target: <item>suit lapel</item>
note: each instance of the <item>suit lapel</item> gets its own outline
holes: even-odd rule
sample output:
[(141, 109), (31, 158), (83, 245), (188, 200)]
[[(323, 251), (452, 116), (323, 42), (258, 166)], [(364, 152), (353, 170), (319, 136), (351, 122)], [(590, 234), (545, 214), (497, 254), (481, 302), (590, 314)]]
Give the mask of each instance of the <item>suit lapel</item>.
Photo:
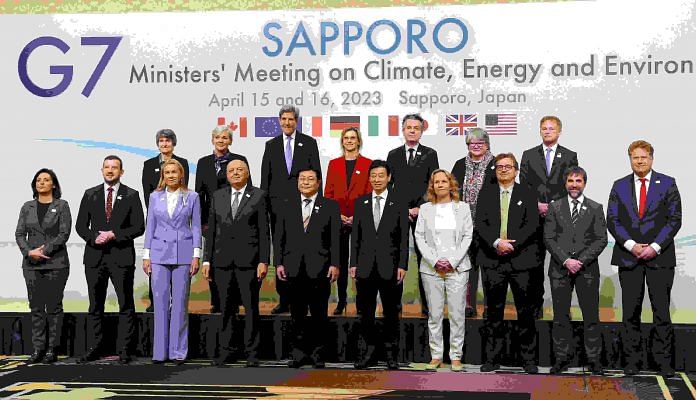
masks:
[[(338, 162), (339, 166), (338, 177), (338, 184), (343, 188), (343, 193), (347, 193), (354, 184), (354, 179), (351, 179), (351, 187), (346, 186), (347, 179), (346, 170), (346, 161), (345, 157), (340, 157)], [(356, 165), (354, 169), (357, 168), (357, 160)]]
[[(298, 164), (296, 161), (300, 158), (297, 158), (302, 155), (303, 151), (304, 144), (301, 136), (302, 134), (298, 131), (296, 131), (293, 146), (292, 164), (291, 171), (291, 175), (297, 174)], [(282, 139), (285, 140), (285, 138)]]
[(572, 215), (570, 209), (570, 204), (568, 200), (568, 196), (564, 196), (560, 201), (561, 202), (560, 207), (560, 213), (562, 217), (562, 220), (567, 222), (568, 226), (572, 226)]
[(36, 221), (38, 226), (38, 229), (42, 231), (43, 233), (43, 229), (38, 218), (38, 200), (35, 199), (32, 203), (29, 204), (29, 211), (28, 209), (29, 217), (29, 221)]
[[(95, 215), (99, 217), (99, 220), (106, 222), (106, 197), (103, 183), (97, 192), (97, 197), (96, 201), (97, 205)], [(114, 209), (112, 207), (112, 219), (113, 217), (113, 213)]]
[[(236, 215), (233, 215), (234, 219), (238, 218), (242, 213), (245, 206), (246, 206), (250, 199), (253, 194), (253, 190), (251, 186), (247, 185), (244, 192), (241, 197), (239, 205), (236, 212)], [(230, 213), (231, 211), (231, 204), (230, 206)]]
[(184, 207), (184, 199), (188, 199), (189, 192), (183, 192), (183, 191), (177, 195), (177, 200), (175, 208), (173, 213), (172, 214), (171, 219), (172, 221), (176, 220), (179, 215), (183, 209)]
[(561, 162), (562, 163), (565, 150), (562, 146), (558, 145), (556, 149), (556, 151), (552, 160), (551, 161), (551, 170), (548, 176), (552, 176), (560, 167)]
[[(394, 205), (392, 199), (391, 201), (392, 195), (389, 191), (387, 198), (383, 200), (385, 201), (383, 209), (381, 213), (379, 227), (375, 229), (376, 232), (379, 231), (379, 228), (384, 229), (385, 224), (382, 222), (389, 219), (385, 217), (391, 217), (391, 215), (394, 211)], [(370, 196), (370, 215), (372, 216), (372, 220), (374, 221), (373, 206), (372, 200), (372, 196)], [(374, 222), (372, 225), (374, 226)]]
[(628, 194), (628, 198), (631, 204), (631, 208), (633, 211), (635, 219), (638, 219), (638, 200), (636, 196), (636, 190), (634, 178), (633, 173), (627, 177), (626, 186), (628, 187), (626, 188), (629, 192)]
[(646, 211), (651, 208), (655, 200), (659, 198), (662, 191), (662, 186), (661, 179), (655, 171), (652, 172), (650, 183), (647, 193), (646, 204)]
[(548, 175), (547, 174), (545, 154), (545, 148), (543, 144), (537, 148), (538, 159), (537, 160), (537, 168), (539, 168), (542, 173), (540, 176), (541, 176), (546, 180)]
[(55, 220), (59, 216), (56, 208), (58, 202), (57, 199), (53, 199), (51, 203), (49, 204), (48, 209), (40, 226), (40, 227), (43, 232), (43, 227), (47, 227), (53, 224)]

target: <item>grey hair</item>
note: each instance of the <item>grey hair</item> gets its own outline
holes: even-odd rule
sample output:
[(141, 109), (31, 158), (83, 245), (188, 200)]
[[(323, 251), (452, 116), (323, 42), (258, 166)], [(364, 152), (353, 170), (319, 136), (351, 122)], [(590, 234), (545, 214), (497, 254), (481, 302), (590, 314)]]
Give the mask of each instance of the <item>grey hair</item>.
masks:
[(486, 144), (486, 145), (490, 150), (490, 140), (489, 135), (485, 129), (479, 128), (473, 128), (467, 132), (465, 137), (465, 141), (467, 145), (474, 139), (483, 140)]
[(170, 129), (167, 128), (157, 131), (156, 136), (156, 142), (157, 146), (159, 143), (159, 139), (162, 137), (167, 138), (171, 140), (173, 146), (176, 146), (177, 142), (177, 138), (175, 132)]
[(212, 131), (212, 135), (214, 136), (220, 134), (227, 133), (230, 139), (232, 139), (232, 132), (229, 127), (230, 126), (224, 125), (217, 125)]
[(294, 115), (295, 120), (299, 120), (300, 113), (299, 108), (293, 105), (283, 105), (280, 110), (278, 114), (280, 118), (285, 113), (293, 113)]

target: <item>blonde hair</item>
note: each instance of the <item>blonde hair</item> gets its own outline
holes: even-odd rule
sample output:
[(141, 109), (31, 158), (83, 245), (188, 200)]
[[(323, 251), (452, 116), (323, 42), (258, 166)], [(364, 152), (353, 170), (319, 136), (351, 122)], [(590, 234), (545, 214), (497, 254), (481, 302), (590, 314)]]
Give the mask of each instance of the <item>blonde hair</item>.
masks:
[(434, 188), (434, 178), (435, 174), (440, 173), (444, 173), (449, 180), (450, 188), (450, 196), (453, 201), (457, 202), (460, 200), (459, 193), (459, 185), (455, 177), (449, 172), (443, 169), (436, 169), (431, 175), (428, 185), (427, 196), (427, 200), (432, 203), (435, 203), (437, 199)]
[(342, 153), (345, 154), (345, 150), (343, 144), (343, 139), (346, 133), (350, 132), (352, 131), (356, 133), (358, 141), (358, 151), (361, 149), (362, 145), (362, 139), (361, 134), (358, 128), (356, 127), (348, 127), (344, 129), (343, 129), (340, 136), (340, 145)]
[(180, 175), (180, 184), (179, 188), (185, 192), (189, 190), (184, 182), (185, 176), (184, 168), (181, 163), (175, 159), (171, 158), (160, 165), (160, 177), (158, 185), (156, 189), (158, 191), (164, 190), (166, 186), (165, 182), (164, 175), (165, 168), (169, 165), (175, 165), (179, 169)]

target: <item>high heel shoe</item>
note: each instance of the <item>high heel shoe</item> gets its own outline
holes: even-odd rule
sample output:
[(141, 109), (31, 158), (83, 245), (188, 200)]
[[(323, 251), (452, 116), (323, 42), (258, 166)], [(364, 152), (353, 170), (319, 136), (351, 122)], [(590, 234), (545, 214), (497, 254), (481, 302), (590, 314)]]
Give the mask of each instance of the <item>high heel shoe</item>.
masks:
[(426, 365), (425, 369), (429, 371), (435, 371), (439, 368), (442, 363), (443, 362), (439, 359), (432, 359), (430, 363)]
[(344, 315), (346, 312), (346, 303), (343, 303), (339, 302), (333, 312), (333, 315), (336, 316)]
[(462, 363), (461, 360), (452, 360), (451, 363), (451, 370), (454, 372), (459, 372), (463, 371), (464, 368)]

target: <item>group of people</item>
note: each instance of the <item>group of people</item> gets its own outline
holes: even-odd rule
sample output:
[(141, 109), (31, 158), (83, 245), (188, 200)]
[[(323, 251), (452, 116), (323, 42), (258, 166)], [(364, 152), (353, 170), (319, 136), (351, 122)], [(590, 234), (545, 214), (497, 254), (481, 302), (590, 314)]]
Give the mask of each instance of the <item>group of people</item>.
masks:
[[(278, 112), (282, 134), (267, 141), (262, 159), (260, 188), (252, 185), (247, 158), (228, 151), (233, 139), (229, 127), (219, 126), (212, 131), (213, 153), (198, 160), (195, 191), (188, 190), (188, 162), (173, 154), (177, 137), (169, 128), (156, 132), (159, 155), (145, 162), (142, 177), (147, 216), (145, 220), (138, 192), (120, 182), (125, 166), (119, 156), (106, 156), (102, 166), (103, 183), (84, 192), (75, 228), (86, 243), (84, 256), (93, 344), (80, 360), (90, 362), (103, 356), (102, 323), (107, 284), (110, 279), (119, 299), (118, 359), (125, 364), (131, 360), (135, 321), (133, 294), (135, 255), (133, 239), (145, 233), (143, 270), (151, 279), (151, 305), (154, 315), (153, 363), (185, 363), (188, 346), (187, 306), (191, 279), (200, 269), (210, 284), (212, 312), (222, 313), (221, 345), (213, 362), (218, 366), (234, 360), (232, 336), (240, 304), (245, 308), (244, 340), (247, 366), (259, 366), (259, 289), (273, 260), (279, 301), (272, 313), (291, 312), (293, 347), (289, 367), (324, 367), (330, 285), (337, 280), (339, 302), (332, 313), (339, 316), (346, 310), (348, 276), (355, 280), (360, 336), (366, 343), (354, 366), (360, 370), (375, 365), (382, 346), (389, 369), (398, 369), (400, 302), (408, 264), (409, 233), (414, 237), (422, 311), (428, 318), (430, 369), (438, 369), (444, 360), (443, 318), (446, 302), (450, 327), (449, 354), (452, 370), (462, 371), (466, 317), (477, 315), (476, 294), (481, 273), (485, 307), (485, 373), (499, 369), (504, 351), (504, 309), (509, 285), (516, 303), (520, 364), (526, 373), (538, 373), (535, 320), (543, 313), (544, 259), (550, 253), (549, 277), (553, 304), (554, 374), (567, 370), (573, 358), (570, 316), (571, 293), (575, 287), (583, 316), (585, 353), (592, 373), (602, 373), (599, 321), (599, 256), (607, 244), (607, 229), (616, 238), (611, 264), (618, 266), (622, 292), (626, 374), (637, 374), (642, 359), (640, 317), (646, 281), (657, 328), (652, 352), (662, 375), (673, 375), (671, 348), (674, 335), (669, 313), (670, 295), (676, 265), (674, 239), (681, 225), (681, 201), (674, 178), (652, 170), (654, 147), (642, 140), (632, 142), (627, 151), (633, 173), (613, 183), (605, 217), (602, 205), (583, 195), (588, 179), (574, 152), (558, 144), (562, 125), (555, 115), (540, 119), (541, 144), (524, 152), (520, 164), (513, 153), (492, 154), (488, 132), (477, 127), (466, 134), (467, 154), (449, 171), (440, 168), (436, 151), (420, 142), (425, 122), (418, 114), (407, 114), (401, 122), (405, 144), (390, 151), (386, 160), (370, 160), (361, 155), (362, 138), (358, 127), (344, 128), (340, 140), (342, 156), (331, 161), (323, 180), (316, 140), (297, 131), (299, 109), (286, 105)], [(54, 171), (41, 168), (30, 183), (35, 198), (22, 206), (16, 232), (32, 315), (34, 352), (28, 362), (54, 362), (61, 332), (62, 298), (69, 267), (66, 245), (73, 222)], [(378, 294), (381, 300), (384, 321), (382, 333), (374, 326)]]

